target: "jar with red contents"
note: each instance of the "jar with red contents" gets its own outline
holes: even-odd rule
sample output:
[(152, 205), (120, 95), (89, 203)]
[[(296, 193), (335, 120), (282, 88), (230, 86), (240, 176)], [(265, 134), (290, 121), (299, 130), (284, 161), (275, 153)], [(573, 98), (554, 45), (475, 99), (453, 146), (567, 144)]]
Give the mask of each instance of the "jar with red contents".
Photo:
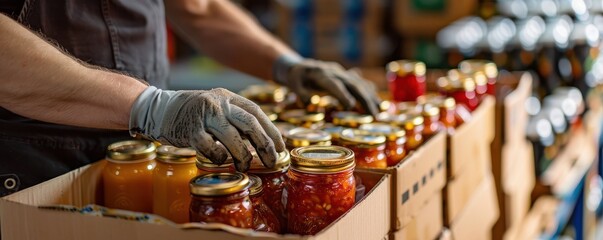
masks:
[(424, 118), (419, 114), (409, 114), (405, 115), (401, 115), (401, 119), (396, 121), (394, 124), (403, 128), (406, 132), (406, 136), (407, 140), (405, 146), (405, 147), (408, 152), (416, 149), (423, 143), (424, 139), (423, 135), (422, 135), (424, 127)]
[(453, 97), (457, 104), (461, 104), (464, 105), (471, 111), (475, 110), (479, 104), (479, 100), (475, 91), (475, 83), (473, 78), (467, 78), (460, 80), (454, 80), (447, 77), (442, 77), (437, 80), (438, 86), (443, 92), (446, 96)]
[(309, 146), (295, 149), (291, 152), (291, 167), (288, 173), (288, 181), (286, 190), (288, 194), (287, 206), (288, 224), (288, 231), (293, 234), (312, 235), (317, 233), (351, 209), (355, 202), (355, 179), (353, 173), (355, 165), (354, 154), (350, 149), (337, 146)]
[(317, 129), (324, 125), (325, 114), (320, 112), (316, 113), (310, 113), (303, 109), (296, 109), (294, 110), (288, 110), (281, 113), (280, 119), (284, 121), (300, 127), (303, 127), (311, 129)]
[(286, 137), (285, 143), (288, 150), (291, 150), (298, 147), (302, 147), (312, 145), (324, 145), (328, 146), (331, 145), (331, 135), (324, 131), (305, 128), (299, 128), (291, 129)]
[(405, 145), (406, 141), (406, 132), (398, 127), (385, 123), (372, 123), (368, 124), (360, 125), (359, 129), (382, 135), (386, 138), (386, 146), (385, 151), (387, 162), (388, 167), (396, 165), (403, 160), (406, 155)]
[(278, 158), (273, 169), (265, 168), (256, 153), (250, 165), (249, 173), (256, 175), (261, 179), (263, 188), (263, 198), (269, 207), (276, 216), (280, 224), (279, 229), (284, 230), (286, 229), (286, 213), (284, 204), (282, 200), (284, 196), (284, 191), (286, 184), (286, 175), (290, 165), (290, 156), (288, 151), (279, 152)]
[(357, 168), (372, 168), (383, 169), (387, 168), (387, 158), (385, 153), (386, 145), (386, 138), (380, 134), (373, 133), (368, 131), (355, 129), (347, 129), (341, 132), (341, 145), (352, 150), (354, 153)]
[(392, 99), (399, 102), (404, 101), (416, 101), (416, 98), (426, 93), (426, 67), (424, 63), (419, 61), (403, 60), (388, 62), (386, 75), (389, 85), (389, 89), (392, 94)]
[(258, 176), (251, 174), (248, 176), (250, 180), (250, 199), (252, 203), (253, 209), (253, 229), (257, 231), (280, 233), (281, 231), (281, 226), (277, 217), (274, 212), (270, 209), (269, 205), (265, 202), (263, 182)]
[(422, 117), (423, 115), (424, 123), (424, 127), (422, 132), (424, 137), (428, 138), (436, 134), (444, 129), (444, 125), (440, 122), (440, 110), (438, 107), (431, 104), (425, 104), (421, 113)]
[(216, 164), (206, 157), (200, 154), (197, 154), (197, 158), (195, 163), (197, 168), (197, 175), (200, 175), (210, 173), (220, 173), (235, 172), (235, 168), (234, 166), (233, 159), (229, 156), (224, 163), (220, 164)]
[(349, 111), (340, 111), (342, 112), (337, 112), (333, 113), (333, 124), (339, 126), (350, 128), (356, 128), (361, 125), (373, 122), (374, 120), (373, 116)]
[(455, 81), (464, 81), (470, 78), (475, 84), (475, 90), (478, 100), (482, 101), (481, 100), (487, 93), (488, 87), (487, 83), (487, 79), (484, 73), (480, 71), (468, 73), (462, 72), (456, 69), (452, 69), (448, 71), (448, 76), (450, 80)]
[(459, 63), (459, 69), (463, 72), (467, 73), (482, 72), (484, 73), (487, 79), (487, 94), (495, 95), (495, 89), (498, 76), (498, 69), (495, 63), (487, 60), (471, 59), (469, 60), (465, 60)]
[(220, 223), (241, 228), (253, 228), (253, 207), (249, 195), (249, 190), (250, 184), (248, 176), (242, 173), (209, 173), (194, 178), (190, 181), (191, 203), (189, 209), (190, 222), (211, 223)]

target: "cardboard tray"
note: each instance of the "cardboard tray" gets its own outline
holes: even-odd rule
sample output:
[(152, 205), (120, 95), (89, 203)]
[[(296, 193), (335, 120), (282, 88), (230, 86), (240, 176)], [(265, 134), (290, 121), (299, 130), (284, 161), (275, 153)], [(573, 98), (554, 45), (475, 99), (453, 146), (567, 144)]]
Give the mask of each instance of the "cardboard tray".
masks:
[(420, 213), (413, 217), (409, 224), (397, 232), (391, 234), (390, 239), (400, 240), (411, 239), (436, 239), (441, 233), (443, 229), (442, 206), (442, 196), (438, 193), (430, 198), (426, 204), (421, 207)]
[(345, 214), (318, 234), (311, 236), (289, 235), (281, 235), (270, 233), (263, 233), (226, 226), (219, 230), (197, 229), (183, 229), (178, 225), (163, 225), (146, 223), (113, 218), (84, 215), (77, 213), (43, 209), (37, 206), (64, 204), (80, 207), (92, 203), (98, 203), (97, 199), (102, 198), (101, 173), (106, 161), (101, 161), (94, 164), (85, 166), (53, 179), (0, 199), (0, 226), (2, 239), (9, 240), (49, 239), (74, 240), (86, 239), (91, 240), (111, 239), (136, 240), (181, 239), (203, 239), (208, 240), (217, 239), (325, 239), (373, 239), (380, 240), (389, 233), (390, 221), (390, 176), (386, 174), (361, 171), (355, 172), (363, 178), (363, 182), (367, 188), (367, 195)]

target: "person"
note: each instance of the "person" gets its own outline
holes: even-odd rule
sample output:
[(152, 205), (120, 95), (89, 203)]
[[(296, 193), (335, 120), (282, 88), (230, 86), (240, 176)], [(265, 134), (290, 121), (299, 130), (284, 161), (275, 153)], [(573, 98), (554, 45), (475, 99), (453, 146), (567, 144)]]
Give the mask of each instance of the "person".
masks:
[(251, 156), (243, 141), (249, 139), (266, 167), (273, 166), (278, 152), (286, 149), (277, 129), (254, 103), (224, 89), (185, 91), (165, 90), (169, 67), (166, 55), (165, 16), (169, 20), (177, 32), (204, 53), (225, 65), (262, 79), (268, 79), (291, 88), (306, 103), (314, 90), (323, 90), (338, 98), (343, 105), (349, 108), (359, 104), (374, 115), (377, 111), (378, 99), (372, 87), (358, 75), (334, 63), (302, 58), (259, 26), (250, 16), (230, 1), (216, 0), (125, 1), (121, 0), (60, 1), (0, 0), (0, 147), (3, 159), (0, 164), (0, 195), (5, 195), (33, 185), (103, 158), (106, 146), (113, 142), (137, 136), (180, 147), (192, 147), (217, 163), (224, 162), (230, 152), (240, 172), (248, 169)]

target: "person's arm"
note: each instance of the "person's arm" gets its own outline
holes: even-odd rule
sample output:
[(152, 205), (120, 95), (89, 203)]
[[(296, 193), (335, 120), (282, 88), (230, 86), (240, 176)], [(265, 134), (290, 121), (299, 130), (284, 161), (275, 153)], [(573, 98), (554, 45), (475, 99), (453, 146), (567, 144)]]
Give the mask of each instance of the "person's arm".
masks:
[(41, 38), (8, 17), (0, 13), (0, 106), (20, 115), (34, 119), (54, 123), (85, 127), (112, 129), (128, 129), (130, 110), (133, 103), (138, 96), (147, 86), (134, 78), (85, 66), (65, 54)]

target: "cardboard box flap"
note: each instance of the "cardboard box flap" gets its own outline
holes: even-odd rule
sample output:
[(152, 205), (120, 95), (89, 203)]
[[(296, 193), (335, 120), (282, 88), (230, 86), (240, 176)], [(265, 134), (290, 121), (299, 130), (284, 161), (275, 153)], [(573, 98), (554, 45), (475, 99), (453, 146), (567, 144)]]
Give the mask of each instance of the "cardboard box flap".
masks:
[(498, 219), (499, 215), (498, 201), (496, 195), (496, 191), (493, 178), (490, 174), (482, 183), (470, 200), (468, 204), (469, 207), (465, 208), (463, 212), (461, 212), (458, 218), (454, 220), (450, 228), (454, 239), (461, 239), (466, 240), (477, 239), (489, 239), (491, 236), (491, 228)]
[(524, 139), (523, 142), (512, 145), (503, 145), (501, 153), (502, 177), (501, 181), (502, 183), (502, 189), (504, 193), (509, 194), (519, 191), (531, 190), (534, 186), (535, 182), (535, 175), (533, 153), (533, 148), (531, 143)]
[[(504, 121), (503, 130), (504, 134), (502, 139), (503, 143), (512, 139), (525, 139), (525, 131), (528, 121), (528, 114), (525, 108), (525, 101), (531, 96), (533, 79), (531, 74), (527, 72), (524, 72), (520, 74), (518, 82), (514, 90), (504, 97), (503, 104)], [(516, 81), (518, 73), (515, 73), (505, 80), (509, 81), (511, 80)], [(505, 82), (501, 83), (505, 85)]]
[(442, 198), (441, 193), (432, 196), (425, 205), (421, 206), (419, 214), (413, 217), (410, 223), (400, 230), (392, 234), (391, 239), (399, 240), (412, 239), (436, 239), (443, 229), (442, 208)]

